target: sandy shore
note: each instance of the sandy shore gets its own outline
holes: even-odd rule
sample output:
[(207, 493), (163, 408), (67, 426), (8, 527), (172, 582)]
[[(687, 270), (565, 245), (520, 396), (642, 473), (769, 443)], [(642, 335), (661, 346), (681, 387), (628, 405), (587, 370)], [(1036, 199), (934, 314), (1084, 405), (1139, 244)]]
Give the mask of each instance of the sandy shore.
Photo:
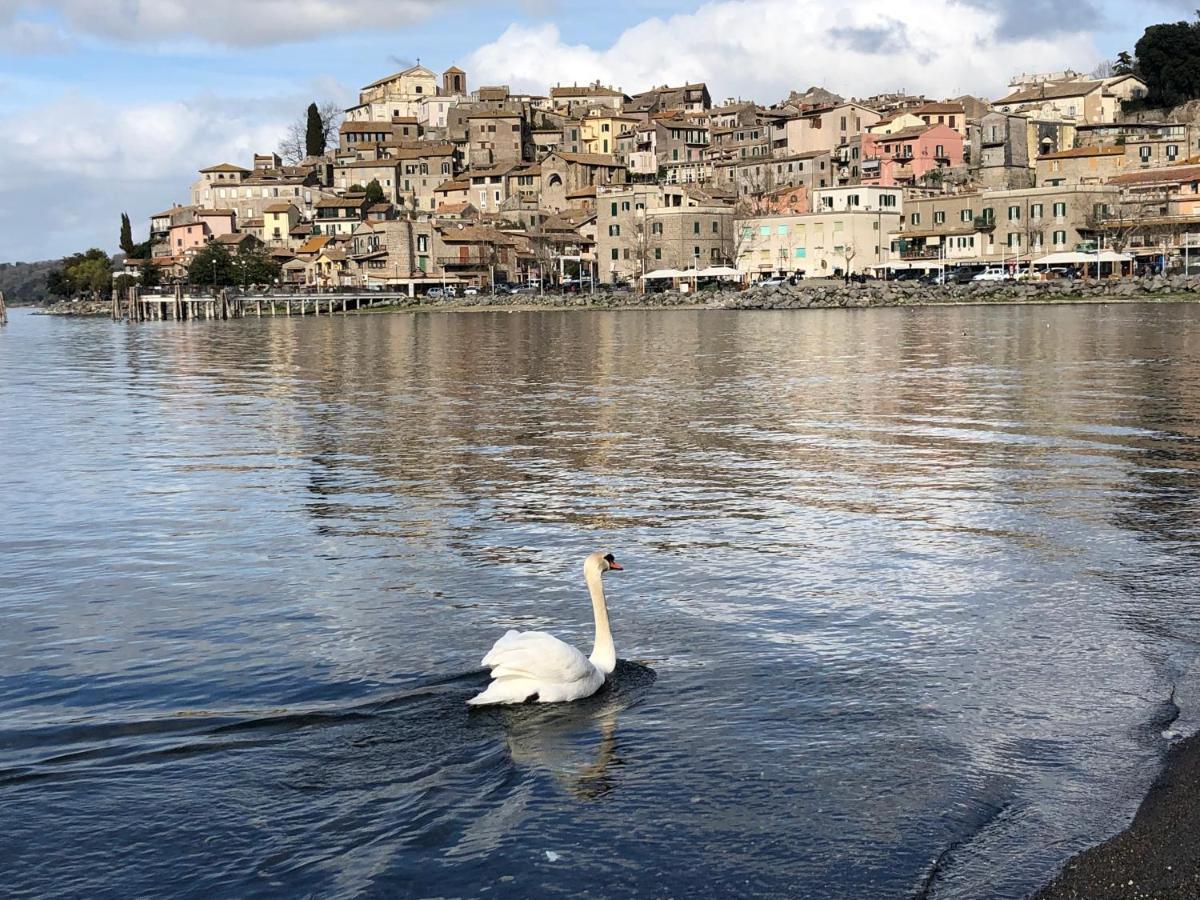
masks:
[(1117, 836), (1072, 858), (1052, 882), (1033, 896), (1033, 900), (1106, 900), (1110, 898), (1168, 900), (1197, 900), (1200, 896), (1200, 734), (1174, 745), (1168, 753), (1165, 767), (1142, 803), (1131, 825)]

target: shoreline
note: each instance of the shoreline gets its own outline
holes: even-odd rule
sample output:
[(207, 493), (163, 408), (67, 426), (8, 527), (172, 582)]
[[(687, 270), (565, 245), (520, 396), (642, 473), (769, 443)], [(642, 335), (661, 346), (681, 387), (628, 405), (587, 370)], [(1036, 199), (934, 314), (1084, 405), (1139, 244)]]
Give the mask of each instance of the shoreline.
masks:
[[(944, 307), (1092, 305), (1153, 303), (1200, 303), (1200, 292), (1177, 290), (1164, 293), (1138, 292), (1069, 294), (1044, 291), (1005, 294), (989, 293), (985, 296), (917, 296), (910, 294), (882, 297), (848, 291), (827, 296), (787, 292), (759, 292), (751, 290), (735, 294), (723, 293), (695, 303), (689, 295), (669, 295), (667, 300), (644, 302), (636, 295), (600, 295), (580, 299), (579, 295), (549, 295), (540, 299), (522, 295), (484, 303), (469, 300), (405, 302), (407, 298), (383, 305), (336, 313), (336, 316), (376, 315), (388, 313), (417, 314), (445, 312), (449, 313), (571, 311), (669, 311), (680, 310), (725, 311), (857, 309)], [(34, 314), (71, 318), (110, 318), (112, 305), (107, 301), (82, 301), (30, 307)]]
[(1193, 900), (1200, 896), (1200, 768), (1200, 732), (1169, 747), (1162, 768), (1128, 826), (1113, 837), (1078, 854), (1068, 860), (1049, 883), (1030, 896), (1030, 900), (1098, 900), (1144, 898), (1159, 900)]

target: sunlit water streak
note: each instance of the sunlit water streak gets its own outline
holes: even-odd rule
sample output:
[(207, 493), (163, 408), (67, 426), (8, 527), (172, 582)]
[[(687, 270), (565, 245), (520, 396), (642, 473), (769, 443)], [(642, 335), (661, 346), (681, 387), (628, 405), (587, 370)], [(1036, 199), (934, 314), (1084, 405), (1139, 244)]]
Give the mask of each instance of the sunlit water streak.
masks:
[[(1161, 759), (1164, 731), (1200, 728), (1197, 700), (1200, 448), (1200, 306), (1125, 305), (760, 313), (656, 312), (377, 316), (124, 326), (13, 314), (0, 349), (0, 895), (22, 897), (178, 895), (589, 896), (1022, 897), (1067, 857), (1127, 822)], [(621, 665), (607, 691), (574, 707), (468, 712), (464, 701), (484, 683), (477, 660), (506, 627), (543, 627), (584, 646), (591, 628), (578, 565), (593, 548), (615, 551), (627, 569), (608, 578)]]

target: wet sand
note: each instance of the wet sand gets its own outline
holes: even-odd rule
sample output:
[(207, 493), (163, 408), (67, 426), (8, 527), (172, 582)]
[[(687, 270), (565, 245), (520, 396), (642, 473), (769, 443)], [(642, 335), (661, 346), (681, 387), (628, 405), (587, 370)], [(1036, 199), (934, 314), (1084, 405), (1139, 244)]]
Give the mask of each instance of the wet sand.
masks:
[(1054, 880), (1034, 896), (1033, 900), (1094, 900), (1148, 898), (1155, 900), (1195, 900), (1200, 897), (1200, 734), (1174, 745), (1169, 751), (1164, 769), (1142, 803), (1131, 825), (1117, 836), (1072, 858)]

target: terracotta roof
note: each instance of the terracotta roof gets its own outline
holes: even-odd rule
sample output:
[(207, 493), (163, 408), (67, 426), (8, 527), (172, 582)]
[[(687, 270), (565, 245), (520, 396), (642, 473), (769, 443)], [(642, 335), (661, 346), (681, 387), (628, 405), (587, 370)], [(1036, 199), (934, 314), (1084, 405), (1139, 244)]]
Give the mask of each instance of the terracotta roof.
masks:
[(1116, 176), (1109, 179), (1110, 184), (1122, 185), (1131, 184), (1178, 183), (1189, 181), (1200, 181), (1200, 165), (1186, 165), (1143, 170)]
[(385, 158), (374, 160), (356, 160), (336, 164), (335, 168), (339, 168), (343, 169), (350, 168), (395, 168), (397, 164), (398, 160), (394, 158)]
[(339, 127), (339, 132), (344, 133), (384, 133), (391, 134), (393, 123), (389, 121), (385, 122), (361, 122), (345, 121)]
[(250, 170), (228, 163), (223, 163), (200, 170), (201, 173), (216, 172), (240, 172), (249, 174)]
[(930, 114), (964, 114), (964, 109), (962, 104), (950, 102), (935, 102), (933, 103), (928, 103), (911, 111), (913, 115)]
[(1124, 156), (1124, 147), (1109, 147), (1093, 146), (1070, 149), (1042, 154), (1036, 159), (1058, 159), (1081, 158), (1104, 156)]
[(1082, 82), (1071, 82), (1026, 88), (1017, 91), (995, 102), (997, 104), (1003, 104), (1032, 102), (1040, 100), (1061, 99), (1071, 97), (1083, 96), (1104, 87), (1104, 81), (1086, 81)]
[(608, 87), (593, 85), (564, 87), (560, 86), (551, 88), (550, 93), (551, 98), (563, 96), (569, 97), (574, 96), (593, 96), (624, 97), (623, 93)]
[(285, 213), (290, 209), (294, 208), (291, 203), (275, 203), (263, 208), (265, 213)]
[(555, 151), (549, 156), (558, 156), (566, 161), (583, 165), (588, 165), (624, 168), (613, 156), (594, 154), (573, 153), (561, 151)]
[(438, 207), (436, 212), (443, 214), (458, 214), (466, 211), (472, 205), (467, 201), (461, 201), (453, 204), (444, 204)]
[(328, 198), (320, 200), (316, 205), (316, 208), (357, 208), (361, 206), (362, 202), (358, 200), (350, 200), (342, 199)]
[(201, 217), (231, 217), (236, 215), (235, 211), (231, 209), (225, 209), (215, 208), (211, 209), (199, 208), (194, 211), (195, 215)]
[(435, 188), (435, 192), (447, 192), (464, 190), (468, 190), (470, 186), (469, 181), (458, 179), (451, 179), (443, 183)]
[(445, 70), (443, 74), (466, 74), (465, 72), (456, 66), (452, 66)]
[(298, 248), (297, 252), (302, 254), (307, 253), (315, 253), (321, 250), (332, 238), (327, 235), (315, 236), (306, 241)]
[(569, 199), (592, 197), (596, 197), (596, 188), (594, 185), (581, 188), (569, 192), (565, 195)]

